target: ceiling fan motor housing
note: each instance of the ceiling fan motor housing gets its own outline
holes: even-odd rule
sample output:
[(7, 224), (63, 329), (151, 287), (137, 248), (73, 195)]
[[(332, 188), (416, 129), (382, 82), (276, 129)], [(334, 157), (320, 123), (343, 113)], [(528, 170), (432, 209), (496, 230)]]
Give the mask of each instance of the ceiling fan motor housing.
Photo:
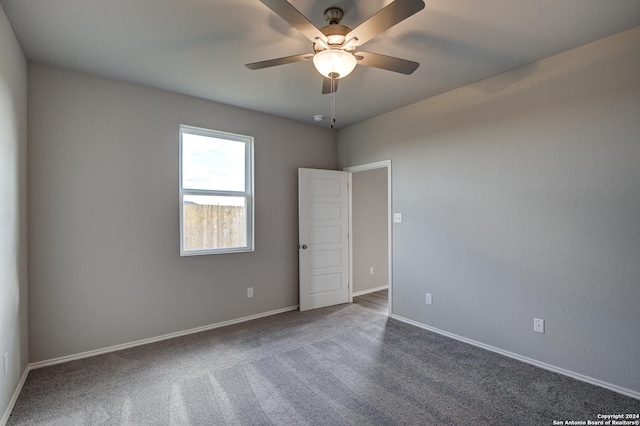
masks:
[[(332, 24), (319, 29), (327, 38), (327, 43), (330, 47), (334, 47), (338, 48), (346, 41), (345, 37), (350, 31), (351, 33), (351, 28), (342, 25), (336, 24)], [(326, 49), (322, 44), (318, 43), (314, 43), (313, 48), (315, 53)], [(355, 46), (353, 46), (343, 50), (352, 51), (355, 49)]]
[[(339, 48), (346, 42), (346, 35), (350, 33), (353, 29), (339, 24), (340, 23), (344, 15), (343, 9), (336, 7), (331, 7), (325, 10), (324, 15), (325, 20), (330, 24), (319, 29), (327, 38), (327, 45), (332, 48)], [(314, 52), (317, 53), (321, 51), (326, 50), (326, 46), (321, 43), (314, 43), (313, 48)], [(342, 50), (353, 52), (356, 47), (348, 47)]]

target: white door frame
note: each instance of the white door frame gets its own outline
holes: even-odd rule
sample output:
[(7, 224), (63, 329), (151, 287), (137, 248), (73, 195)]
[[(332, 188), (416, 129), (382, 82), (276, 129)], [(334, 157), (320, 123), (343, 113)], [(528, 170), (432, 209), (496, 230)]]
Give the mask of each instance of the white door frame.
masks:
[(388, 306), (389, 316), (392, 316), (392, 279), (393, 275), (392, 270), (392, 216), (392, 172), (391, 159), (377, 162), (354, 166), (347, 167), (342, 170), (349, 172), (349, 230), (350, 234), (349, 243), (349, 303), (353, 303), (353, 243), (352, 232), (353, 228), (352, 215), (353, 208), (352, 197), (352, 173), (383, 168), (387, 168), (387, 189), (388, 197), (387, 201), (388, 213), (388, 286)]

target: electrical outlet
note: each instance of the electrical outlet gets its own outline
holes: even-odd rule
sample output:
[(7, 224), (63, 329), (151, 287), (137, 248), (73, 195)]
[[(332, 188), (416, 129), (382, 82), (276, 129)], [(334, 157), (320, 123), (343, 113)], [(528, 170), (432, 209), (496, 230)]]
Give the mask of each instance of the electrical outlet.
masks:
[(8, 356), (9, 356), (8, 352), (4, 354), (3, 359), (3, 365), (4, 373), (6, 376), (8, 369)]
[(544, 321), (545, 320), (541, 319), (534, 318), (534, 331), (539, 333), (543, 333), (544, 335)]
[(374, 273), (373, 267), (370, 267), (369, 274), (371, 275), (375, 274)]
[(396, 223), (402, 223), (402, 213), (394, 213), (393, 216), (393, 222)]
[(432, 294), (430, 293), (425, 293), (425, 303), (429, 305), (433, 304), (432, 303)]
[(253, 287), (249, 287), (248, 289), (247, 287), (247, 298), (252, 298), (254, 296), (253, 291)]

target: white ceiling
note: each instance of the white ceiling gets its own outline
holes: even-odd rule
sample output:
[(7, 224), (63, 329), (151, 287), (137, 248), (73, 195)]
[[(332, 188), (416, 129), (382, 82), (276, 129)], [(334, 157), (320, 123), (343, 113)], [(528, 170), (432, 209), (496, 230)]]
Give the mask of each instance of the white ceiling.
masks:
[[(309, 61), (253, 71), (243, 67), (247, 63), (310, 52), (312, 43), (257, 0), (0, 0), (5, 11), (29, 60), (169, 90), (311, 123), (313, 114), (330, 115), (330, 96), (321, 94), (322, 79)], [(361, 66), (340, 82), (336, 98), (337, 129), (417, 101), (493, 76), (555, 54), (640, 25), (640, 0), (426, 0), (426, 8), (365, 44), (361, 49), (416, 61), (422, 65), (410, 76)], [(323, 11), (330, 6), (340, 7), (346, 12), (342, 24), (353, 28), (392, 1), (388, 0), (289, 0), (293, 5), (318, 27), (324, 26)], [(329, 126), (327, 119), (318, 125)]]

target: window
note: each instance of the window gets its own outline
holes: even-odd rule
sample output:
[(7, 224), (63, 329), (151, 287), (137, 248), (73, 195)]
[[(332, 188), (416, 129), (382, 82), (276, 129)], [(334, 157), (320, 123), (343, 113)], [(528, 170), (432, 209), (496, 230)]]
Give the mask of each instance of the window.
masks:
[(182, 125), (180, 129), (180, 214), (181, 236), (180, 251), (182, 256), (208, 254), (253, 251), (253, 138), (249, 137)]

